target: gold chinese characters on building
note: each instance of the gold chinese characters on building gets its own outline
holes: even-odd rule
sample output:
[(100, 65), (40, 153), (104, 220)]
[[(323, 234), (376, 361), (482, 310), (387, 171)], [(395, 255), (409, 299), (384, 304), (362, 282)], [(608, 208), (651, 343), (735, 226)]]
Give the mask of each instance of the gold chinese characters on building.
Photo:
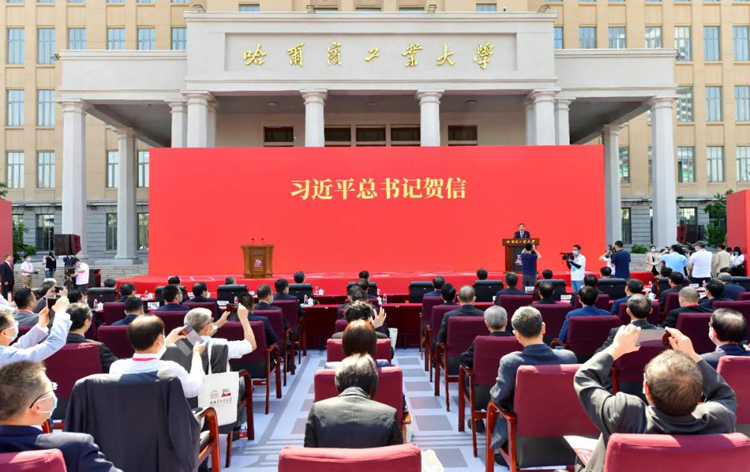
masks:
[(353, 199), (364, 200), (384, 199), (388, 200), (401, 199), (444, 199), (453, 200), (466, 198), (466, 180), (458, 177), (442, 178), (389, 178), (376, 180), (372, 178), (350, 179), (314, 179), (292, 180), (291, 196), (304, 201), (309, 200), (349, 200)]

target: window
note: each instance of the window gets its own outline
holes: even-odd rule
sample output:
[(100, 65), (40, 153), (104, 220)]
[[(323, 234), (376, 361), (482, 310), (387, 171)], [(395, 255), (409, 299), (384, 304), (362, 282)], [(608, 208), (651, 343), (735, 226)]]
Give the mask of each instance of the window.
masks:
[(125, 0), (107, 0), (107, 3), (112, 4), (124, 4), (125, 2)]
[(326, 127), (324, 131), (325, 139), (325, 147), (340, 147), (345, 146), (347, 147), (352, 145), (352, 141), (351, 137), (352, 135), (350, 127)]
[(625, 27), (609, 27), (609, 49), (626, 49), (626, 38)]
[(187, 31), (186, 27), (172, 27), (172, 50), (186, 50), (187, 40)]
[(596, 49), (596, 27), (579, 27), (579, 49)]
[(706, 111), (707, 115), (706, 120), (709, 122), (718, 122), (722, 121), (722, 94), (720, 86), (705, 86), (706, 96)]
[(20, 189), (24, 187), (24, 152), (19, 152), (11, 151), (7, 153), (7, 187), (13, 189)]
[(697, 208), (693, 207), (680, 207), (679, 210), (679, 224), (697, 225)]
[(659, 26), (655, 26), (653, 27), (646, 27), (645, 32), (646, 48), (651, 49), (657, 49), (662, 48), (662, 28)]
[(155, 3), (154, 0), (137, 0), (137, 3)]
[(118, 188), (119, 182), (119, 151), (115, 150), (107, 151), (107, 161), (106, 188)]
[(25, 108), (24, 104), (25, 100), (25, 91), (12, 89), (13, 90), (7, 90), (7, 126), (23, 126), (25, 122)]
[(178, 3), (176, 4), (185, 3), (189, 3), (189, 0), (172, 0), (171, 4), (172, 3)]
[(631, 208), (621, 208), (621, 224), (622, 240), (624, 244), (632, 244), (632, 231)]
[(69, 28), (68, 33), (68, 49), (75, 50), (86, 50), (86, 28)]
[(688, 26), (675, 27), (675, 47), (678, 51), (678, 61), (692, 61), (691, 52), (691, 28)]
[(53, 64), (53, 56), (55, 53), (55, 28), (38, 28), (38, 54), (37, 63), (45, 65)]
[(138, 250), (148, 250), (149, 246), (149, 213), (137, 213), (138, 221), (138, 228), (137, 232), (138, 242)]
[(741, 182), (750, 182), (750, 146), (738, 146), (736, 149), (737, 171), (737, 180)]
[(138, 151), (137, 172), (137, 188), (149, 188), (149, 151)]
[(68, 3), (75, 4), (84, 4), (85, 2), (85, 0), (68, 0)]
[(707, 149), (707, 177), (709, 182), (724, 182), (724, 162), (723, 147), (719, 146), (709, 146)]
[(553, 39), (554, 49), (564, 49), (563, 26), (555, 26), (553, 32)]
[(720, 28), (717, 26), (704, 26), (704, 61), (721, 61), (720, 53)]
[(36, 216), (36, 239), (35, 243), (37, 251), (49, 251), (54, 249), (54, 214), (40, 214)]
[(106, 213), (105, 215), (106, 223), (105, 250), (109, 251), (113, 251), (117, 250), (117, 213)]
[(694, 164), (695, 160), (694, 147), (681, 146), (677, 148), (678, 162), (678, 181), (682, 183), (689, 183), (695, 181)]
[(734, 59), (736, 61), (746, 61), (750, 60), (750, 26), (733, 26), (733, 33)]
[(37, 3), (42, 4), (51, 4), (55, 3), (55, 0), (37, 0)]
[(383, 126), (368, 126), (364, 127), (356, 127), (356, 145), (361, 147), (368, 146), (386, 146), (386, 128)]
[(8, 0), (8, 3), (11, 4), (23, 4), (24, 2), (24, 0)]
[(630, 166), (629, 151), (629, 147), (619, 147), (619, 171), (620, 183), (630, 183), (630, 171), (629, 173)]
[(364, 13), (377, 13), (381, 12), (381, 8), (379, 7), (356, 7), (355, 11), (357, 12)]
[(25, 30), (22, 28), (9, 28), (7, 35), (7, 64), (12, 65), (20, 65), (24, 64), (25, 52)]
[(476, 6), (476, 11), (479, 12), (496, 12), (497, 10), (497, 4), (495, 3), (478, 3)]
[(107, 50), (125, 50), (125, 28), (107, 28)]
[(692, 87), (678, 87), (677, 90), (678, 97), (677, 106), (677, 122), (694, 122), (693, 113), (693, 91)]
[(317, 13), (334, 13), (338, 12), (338, 7), (315, 7), (314, 10)]
[(625, 0), (609, 0), (609, 3), (625, 3)]
[(50, 127), (55, 126), (55, 111), (54, 104), (55, 90), (37, 90), (37, 105), (38, 103), (37, 112), (37, 126)]
[(461, 126), (457, 125), (448, 127), (448, 146), (474, 146), (478, 145), (478, 130), (477, 126)]
[(399, 7), (399, 11), (401, 12), (414, 13), (422, 13), (426, 10), (422, 7)]
[(746, 122), (750, 121), (750, 86), (735, 86), (735, 119), (739, 122)]
[(138, 50), (155, 50), (155, 28), (138, 28)]
[(239, 11), (242, 12), (259, 12), (260, 10), (260, 5), (258, 4), (243, 4), (239, 5)]
[(54, 151), (39, 151), (37, 154), (37, 187), (41, 189), (51, 189), (55, 187), (55, 155)]
[(419, 126), (404, 127), (401, 126), (397, 127), (391, 127), (391, 146), (419, 146), (421, 141), (421, 130)]
[(264, 127), (264, 146), (268, 147), (275, 146), (290, 147), (294, 145), (294, 132), (293, 127)]

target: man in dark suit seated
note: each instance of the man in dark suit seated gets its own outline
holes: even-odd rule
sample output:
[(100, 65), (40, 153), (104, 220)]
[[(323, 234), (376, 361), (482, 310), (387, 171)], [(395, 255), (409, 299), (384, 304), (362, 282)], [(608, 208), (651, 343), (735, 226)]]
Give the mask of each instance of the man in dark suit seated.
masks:
[[(372, 306), (364, 300), (359, 300), (354, 302), (345, 309), (345, 318), (348, 323), (358, 320), (364, 320), (370, 322), (375, 329), (378, 339), (390, 339), (389, 332), (383, 330), (386, 314), (382, 307), (375, 316)], [(336, 332), (330, 337), (333, 339), (343, 339), (343, 332)]]
[(486, 280), (488, 277), (488, 272), (485, 268), (481, 268), (477, 270), (477, 280), (481, 280), (479, 281)]
[[(370, 284), (368, 279), (360, 277), (356, 282), (355, 285), (361, 289), (367, 296), (369, 301), (378, 304), (378, 297), (370, 294), (369, 289)], [(366, 273), (369, 278), (369, 273), (364, 271), (359, 274)]]
[(177, 286), (181, 285), (181, 280), (179, 276), (170, 276), (168, 279), (168, 285), (177, 285)]
[(662, 291), (659, 296), (660, 310), (663, 311), (666, 304), (666, 298), (669, 293), (678, 293), (683, 288), (684, 284), (685, 278), (684, 274), (676, 271), (672, 271), (669, 276), (669, 281), (668, 281), (670, 288)]
[(227, 285), (232, 285), (236, 284), (236, 281), (234, 277), (230, 276), (226, 277), (225, 276), (225, 280), (224, 284)]
[(718, 274), (717, 278), (720, 282), (724, 284), (724, 296), (729, 299), (734, 300), (738, 300), (740, 293), (745, 292), (745, 288), (738, 284), (732, 283), (732, 277), (730, 273), (726, 272), (721, 272), (723, 273)]
[(403, 440), (397, 413), (394, 408), (372, 400), (377, 391), (378, 381), (378, 373), (375, 363), (369, 355), (354, 355), (344, 359), (336, 372), (335, 381), (339, 396), (314, 403), (309, 411), (305, 432), (304, 447), (346, 448), (371, 448), (402, 444)]
[[(642, 329), (656, 329), (657, 326), (650, 324), (647, 319), (653, 308), (650, 299), (643, 295), (633, 295), (627, 302), (627, 307), (626, 312), (630, 318), (630, 324), (634, 325)], [(619, 327), (611, 329), (608, 337), (600, 348), (596, 352), (600, 352), (607, 348), (612, 344), (619, 329)]]
[[(437, 336), (437, 341), (441, 343), (447, 343), (447, 338), (448, 320), (454, 316), (484, 316), (484, 312), (474, 307), (476, 299), (474, 288), (468, 285), (466, 285), (460, 288), (458, 297), (461, 305), (460, 307), (445, 314)], [(458, 363), (456, 363), (456, 368), (457, 370)]]
[(711, 318), (709, 325), (709, 337), (717, 347), (714, 352), (702, 354), (701, 358), (714, 368), (716, 369), (722, 356), (750, 356), (750, 350), (747, 350), (742, 344), (746, 334), (746, 321), (743, 315), (737, 311), (725, 308), (720, 308), (713, 312)]
[(706, 296), (700, 301), (700, 305), (712, 310), (714, 301), (731, 301), (731, 299), (724, 296), (724, 284), (716, 279), (711, 279), (705, 286)]
[[(257, 295), (259, 302), (255, 306), (255, 311), (281, 310), (279, 308), (272, 305), (273, 301), (273, 294), (271, 288), (268, 284), (263, 284), (258, 288)], [(283, 329), (286, 331), (289, 327), (289, 323), (285, 316), (281, 318), (283, 318)]]
[(595, 305), (598, 295), (595, 290), (591, 287), (584, 286), (578, 293), (579, 300), (582, 306), (581, 308), (571, 311), (567, 313), (559, 334), (559, 340), (563, 342), (567, 342), (567, 336), (570, 319), (574, 317), (583, 316), (608, 316), (611, 314), (605, 310), (596, 307)]
[(518, 227), (518, 232), (517, 230), (514, 234), (514, 238), (518, 238), (525, 239), (531, 238), (531, 234), (527, 231), (525, 230), (525, 226), (522, 222)]
[(591, 287), (595, 289), (596, 289), (598, 295), (603, 294), (605, 293), (599, 289), (598, 286), (598, 280), (596, 276), (592, 274), (589, 274), (584, 276), (583, 286), (587, 286)]
[(92, 315), (91, 310), (86, 304), (76, 303), (69, 306), (67, 312), (70, 316), (72, 323), (66, 340), (66, 344), (94, 343), (98, 346), (103, 373), (109, 373), (110, 367), (118, 359), (104, 343), (91, 340), (85, 338), (85, 334), (91, 326), (92, 320)]
[[(574, 386), (584, 410), (602, 434), (585, 469), (586, 472), (603, 472), (607, 441), (612, 433), (651, 434), (713, 434), (732, 433), (735, 428), (735, 413), (737, 405), (735, 394), (717, 372), (694, 351), (691, 340), (675, 329), (668, 328), (672, 350), (667, 350), (650, 361), (646, 366), (643, 387), (647, 403), (635, 396), (620, 392), (614, 395), (604, 386), (613, 364), (618, 358), (639, 349), (637, 343), (641, 328), (631, 324), (626, 326), (621, 326), (612, 344), (605, 350), (595, 355), (580, 368), (575, 377)], [(580, 464), (577, 470), (585, 470)]]
[(442, 286), (440, 293), (444, 301), (443, 305), (457, 305), (456, 300), (455, 302), (456, 296), (456, 289), (451, 283), (447, 283)]
[(126, 298), (124, 304), (125, 318), (112, 323), (113, 326), (117, 326), (128, 325), (138, 317), (145, 314), (144, 308), (142, 300), (135, 298)]
[(555, 289), (551, 282), (544, 281), (539, 283), (539, 291), (540, 299), (535, 303), (542, 304), (556, 304), (555, 295)]
[(288, 280), (284, 278), (281, 278), (275, 281), (275, 289), (277, 293), (273, 296), (273, 300), (289, 300), (297, 302), (297, 310), (299, 318), (304, 318), (304, 312), (303, 308), (299, 305), (299, 301), (297, 297), (289, 294), (289, 284)]
[(220, 313), (219, 307), (216, 299), (210, 297), (210, 294), (207, 288), (207, 285), (203, 282), (198, 282), (193, 285), (192, 292), (194, 296), (191, 300), (187, 300), (187, 301), (199, 303), (214, 303), (215, 313)]
[[(246, 308), (248, 311), (247, 317), (249, 321), (259, 321), (263, 323), (267, 347), (277, 343), (277, 338), (267, 317), (254, 315), (255, 306), (254, 297), (248, 294), (244, 294), (239, 297), (239, 304)], [(232, 321), (239, 321), (239, 314), (229, 316)]]
[(518, 280), (518, 275), (513, 272), (507, 272), (505, 278), (507, 288), (501, 290), (497, 292), (496, 297), (495, 304), (499, 304), (499, 297), (502, 295), (526, 295), (525, 291), (517, 288)]
[(134, 284), (130, 283), (126, 283), (122, 285), (121, 284), (119, 292), (120, 292), (120, 297), (116, 302), (124, 302), (131, 298), (135, 298), (135, 288)]
[(600, 277), (603, 279), (612, 277), (612, 270), (609, 266), (605, 266), (600, 268)]
[(58, 449), (62, 452), (67, 472), (116, 472), (120, 471), (112, 463), (108, 461), (95, 443), (91, 435), (79, 433), (59, 432), (44, 434), (41, 427), (50, 417), (56, 406), (57, 400), (52, 383), (46, 375), (43, 364), (29, 361), (20, 361), (0, 368), (0, 420), (0, 453), (7, 453), (36, 450)]
[(368, 302), (368, 298), (367, 293), (363, 291), (360, 287), (355, 284), (350, 287), (349, 288), (346, 302), (338, 306), (337, 309), (342, 310), (346, 310), (350, 305), (356, 301), (361, 301)]
[(669, 312), (662, 326), (671, 328), (675, 328), (680, 313), (710, 313), (712, 309), (704, 307), (699, 304), (700, 297), (696, 289), (691, 287), (683, 287), (679, 292), (679, 296), (678, 296), (680, 307)]
[(181, 290), (178, 285), (169, 284), (163, 290), (164, 305), (160, 306), (156, 311), (188, 311), (188, 307), (182, 305), (183, 295)]
[(300, 284), (304, 283), (305, 279), (305, 275), (303, 271), (296, 271), (294, 275), (294, 280), (296, 284)]
[(615, 300), (609, 313), (616, 316), (619, 312), (619, 308), (622, 303), (626, 303), (632, 295), (638, 294), (642, 294), (644, 287), (644, 285), (642, 281), (638, 279), (628, 279), (626, 283), (625, 290), (626, 296), (622, 298)]
[(438, 275), (433, 278), (432, 282), (433, 290), (424, 294), (424, 296), (441, 296), (441, 292), (442, 288), (445, 284), (445, 280), (443, 276)]

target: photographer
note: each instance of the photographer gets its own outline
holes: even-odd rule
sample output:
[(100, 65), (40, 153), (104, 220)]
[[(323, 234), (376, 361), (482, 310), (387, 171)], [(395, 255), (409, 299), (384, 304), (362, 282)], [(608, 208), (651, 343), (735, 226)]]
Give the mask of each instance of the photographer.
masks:
[(611, 263), (614, 267), (614, 278), (629, 279), (630, 277), (630, 265), (631, 259), (630, 252), (624, 249), (623, 242), (618, 240), (614, 244), (614, 251), (611, 256)]
[(586, 258), (581, 253), (581, 245), (575, 244), (571, 253), (564, 253), (563, 258), (571, 272), (570, 274), (572, 291), (575, 295), (582, 287), (585, 274)]
[(537, 279), (537, 260), (541, 258), (541, 254), (537, 251), (536, 246), (528, 242), (520, 255), (522, 268), (522, 281), (523, 287), (534, 287)]
[(73, 265), (74, 269), (75, 279), (75, 283), (78, 289), (81, 293), (85, 295), (87, 293), (89, 285), (89, 268), (88, 264), (79, 260), (78, 258), (74, 257), (71, 261)]

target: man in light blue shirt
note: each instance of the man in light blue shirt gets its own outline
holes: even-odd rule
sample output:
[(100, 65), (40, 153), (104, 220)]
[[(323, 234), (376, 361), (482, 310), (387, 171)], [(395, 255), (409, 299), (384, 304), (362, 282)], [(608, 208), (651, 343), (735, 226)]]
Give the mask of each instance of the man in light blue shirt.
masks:
[(595, 306), (598, 295), (597, 289), (589, 286), (584, 286), (578, 293), (580, 301), (583, 307), (579, 309), (571, 311), (567, 313), (558, 339), (563, 342), (567, 342), (567, 334), (570, 318), (580, 316), (609, 316), (610, 313)]
[(48, 329), (49, 315), (47, 310), (40, 311), (38, 323), (14, 344), (10, 344), (18, 338), (19, 330), (18, 324), (9, 310), (0, 309), (0, 367), (19, 361), (31, 361), (40, 362), (50, 357), (65, 345), (71, 322), (70, 316), (66, 313), (69, 305), (68, 299), (63, 297), (58, 300), (53, 307), (55, 318), (52, 327)]
[(680, 253), (680, 246), (676, 244), (670, 247), (668, 252), (661, 255), (660, 257), (660, 261), (666, 263), (664, 264), (675, 272), (678, 272), (684, 275), (685, 273), (685, 269), (689, 263), (688, 259)]

